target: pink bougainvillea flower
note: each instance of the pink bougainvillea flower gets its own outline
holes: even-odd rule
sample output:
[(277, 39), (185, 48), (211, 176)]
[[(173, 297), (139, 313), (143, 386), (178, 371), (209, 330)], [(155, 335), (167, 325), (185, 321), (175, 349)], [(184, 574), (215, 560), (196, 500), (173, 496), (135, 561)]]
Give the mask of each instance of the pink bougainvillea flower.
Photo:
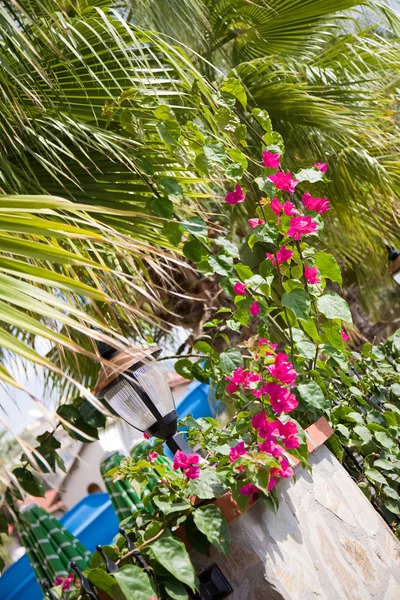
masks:
[(269, 394), (272, 408), (277, 414), (286, 413), (290, 412), (298, 407), (298, 402), (295, 395), (287, 388), (282, 387), (275, 383), (267, 383), (263, 388), (263, 392)]
[(234, 384), (239, 387), (240, 386), (244, 388), (248, 388), (252, 389), (257, 386), (253, 385), (262, 380), (262, 377), (256, 373), (248, 371), (244, 371), (242, 367), (238, 367), (235, 371), (232, 376), (227, 376), (226, 380), (230, 381)]
[(317, 223), (313, 221), (310, 216), (299, 216), (291, 219), (290, 223), (290, 227), (287, 233), (292, 238), (297, 241), (300, 240), (301, 236), (310, 234), (316, 232), (317, 228)]
[(279, 168), (280, 160), (280, 155), (277, 153), (273, 153), (266, 151), (264, 151), (262, 157), (262, 161), (264, 165), (268, 168), (273, 168), (271, 169)]
[(147, 440), (150, 439), (150, 435), (145, 432), (144, 434), (143, 432), (143, 438)]
[(237, 184), (234, 191), (229, 192), (226, 196), (225, 199), (228, 204), (234, 205), (240, 203), (241, 203), (245, 200), (246, 196), (246, 195), (243, 191), (240, 185)]
[(236, 282), (234, 285), (234, 293), (238, 295), (242, 295), (245, 296), (246, 294), (246, 284), (245, 284), (241, 282)]
[(290, 216), (294, 216), (295, 214), (299, 214), (299, 211), (296, 209), (295, 208), (292, 202), (288, 201), (286, 201), (283, 205), (283, 211), (285, 215)]
[(276, 266), (284, 263), (288, 261), (293, 255), (293, 251), (287, 248), (285, 247), (287, 246), (282, 246), (281, 249), (276, 252), (276, 258), (275, 255), (270, 253), (266, 253), (266, 257), (272, 262), (273, 266)]
[(74, 582), (74, 578), (75, 578), (74, 574), (69, 574), (67, 578), (61, 577), (57, 577), (55, 580), (55, 585), (57, 586), (62, 585), (62, 589), (69, 592), (71, 584)]
[(277, 482), (277, 480), (273, 477), (271, 477), (268, 484), (267, 491), (270, 492), (275, 486)]
[(191, 464), (184, 472), (187, 479), (187, 480), (194, 479), (198, 478), (200, 474), (200, 467), (192, 465)]
[(271, 477), (275, 477), (277, 476), (283, 478), (288, 478), (293, 476), (294, 475), (294, 471), (292, 467), (290, 467), (288, 460), (286, 457), (282, 456), (280, 459), (280, 465), (281, 465), (280, 469), (276, 468), (272, 468), (271, 471)]
[(349, 338), (348, 334), (342, 329), (340, 330), (341, 336), (343, 341), (347, 341)]
[(236, 385), (236, 386), (240, 386), (241, 385), (245, 382), (246, 378), (246, 376), (244, 370), (242, 366), (238, 366), (240, 367), (237, 367), (232, 376), (228, 376), (227, 375), (226, 380), (230, 381)]
[(252, 427), (257, 430), (264, 426), (265, 426), (268, 421), (267, 420), (266, 412), (264, 411), (257, 414), (252, 417)]
[(229, 457), (230, 462), (234, 462), (241, 456), (245, 454), (246, 454), (247, 450), (246, 450), (244, 442), (242, 441), (235, 446), (231, 448), (230, 452)]
[(304, 276), (308, 283), (313, 284), (320, 283), (321, 279), (317, 277), (318, 271), (318, 267), (316, 266), (309, 267), (306, 265), (304, 265)]
[(300, 447), (300, 441), (298, 435), (298, 429), (296, 423), (289, 421), (284, 424), (279, 421), (279, 433), (282, 438), (282, 442), (284, 446), (288, 449), (294, 449)]
[(226, 385), (226, 391), (231, 394), (236, 392), (238, 388), (237, 384), (231, 382)]
[(307, 210), (314, 211), (321, 214), (326, 212), (329, 208), (330, 202), (325, 197), (321, 199), (322, 198), (315, 198), (311, 196), (308, 192), (305, 192), (302, 197), (302, 201)]
[(244, 496), (249, 497), (250, 495), (250, 502), (253, 502), (254, 496), (254, 495), (258, 493), (259, 490), (252, 483), (248, 483), (247, 485), (241, 487), (240, 489), (240, 493)]
[(248, 222), (251, 228), (253, 229), (261, 225), (266, 224), (264, 223), (266, 222), (259, 218), (252, 218), (248, 220)]
[(272, 198), (270, 206), (272, 210), (276, 215), (280, 215), (282, 212), (288, 216), (294, 216), (292, 215), (298, 214), (298, 212), (295, 208), (292, 202), (288, 201), (287, 201), (282, 204), (279, 202), (278, 198), (274, 197), (275, 198)]
[(276, 188), (289, 193), (293, 193), (298, 183), (298, 180), (292, 178), (292, 174), (289, 172), (285, 174), (281, 171), (279, 171), (274, 175), (267, 177), (272, 181)]
[(148, 455), (148, 458), (149, 462), (154, 463), (158, 457), (159, 456), (157, 452), (154, 451), (150, 451)]
[(276, 458), (277, 458), (283, 454), (283, 448), (277, 444), (275, 440), (272, 438), (268, 438), (270, 439), (265, 439), (263, 442), (259, 443), (259, 448), (260, 452), (264, 452), (271, 455)]
[(195, 479), (199, 477), (200, 473), (200, 467), (196, 465), (198, 465), (200, 459), (199, 455), (195, 454), (191, 454), (187, 455), (183, 452), (178, 450), (174, 456), (174, 461), (173, 466), (173, 470), (182, 469), (187, 479)]
[(256, 316), (261, 312), (261, 308), (259, 306), (257, 300), (250, 305), (249, 311), (251, 315)]
[(279, 427), (279, 421), (267, 421), (258, 429), (258, 436), (269, 441), (274, 440), (280, 436)]
[(267, 366), (267, 369), (271, 375), (279, 381), (284, 384), (293, 385), (296, 379), (296, 372), (294, 368), (292, 363), (288, 360), (288, 356), (282, 353), (278, 353), (275, 357), (275, 361), (273, 365)]
[(270, 204), (271, 210), (277, 215), (279, 215), (282, 211), (282, 206), (277, 197), (273, 197)]
[(188, 464), (188, 459), (187, 455), (183, 452), (179, 450), (175, 453), (174, 457), (173, 468), (174, 470), (187, 468)]
[(317, 162), (312, 166), (320, 171), (324, 173), (326, 172), (328, 168), (328, 164), (326, 163)]

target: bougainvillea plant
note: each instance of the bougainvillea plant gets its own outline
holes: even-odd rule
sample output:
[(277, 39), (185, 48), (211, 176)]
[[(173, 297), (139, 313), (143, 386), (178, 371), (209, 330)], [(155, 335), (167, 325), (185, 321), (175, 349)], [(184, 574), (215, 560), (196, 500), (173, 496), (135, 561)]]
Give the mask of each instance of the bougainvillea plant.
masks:
[[(351, 323), (350, 310), (339, 294), (325, 290), (327, 279), (340, 282), (340, 270), (334, 258), (324, 252), (317, 252), (309, 242), (316, 239), (323, 226), (321, 214), (329, 209), (329, 201), (304, 192), (300, 203), (292, 195), (300, 182), (324, 181), (326, 165), (302, 169), (295, 176), (280, 169), (280, 152), (267, 147), (262, 156), (263, 176), (256, 179), (261, 192), (255, 216), (250, 219), (248, 245), (251, 249), (260, 242), (266, 257), (255, 270), (241, 260), (238, 248), (231, 242), (205, 240), (203, 253), (198, 258), (198, 267), (205, 272), (216, 272), (226, 293), (231, 297), (231, 306), (219, 310), (216, 318), (205, 325), (213, 335), (204, 334), (194, 347), (201, 355), (197, 364), (185, 358), (177, 363), (178, 372), (215, 384), (217, 396), (227, 402), (232, 413), (224, 415), (222, 424), (211, 418), (194, 419), (189, 416), (182, 422), (194, 452), (189, 456), (177, 451), (171, 468), (158, 464), (157, 457), (163, 451), (161, 442), (139, 460), (125, 460), (112, 473), (118, 477), (126, 477), (140, 494), (150, 477), (157, 482), (144, 501), (145, 507), (129, 519), (126, 526), (154, 576), (151, 581), (158, 598), (188, 597), (186, 591), (196, 589), (198, 581), (183, 539), (197, 550), (208, 552), (211, 545), (228, 555), (230, 539), (229, 528), (221, 509), (213, 501), (230, 491), (242, 511), (259, 497), (274, 509), (278, 505), (277, 482), (293, 476), (292, 456), (307, 465), (307, 446), (304, 432), (297, 418), (314, 406), (317, 413), (327, 402), (318, 381), (318, 363), (329, 357), (346, 363), (349, 354), (344, 345), (343, 322)], [(238, 182), (226, 196), (226, 202), (234, 207), (246, 201), (246, 189)], [(227, 346), (219, 353), (214, 348), (217, 337), (221, 337)], [(98, 571), (89, 570), (86, 575), (99, 587)], [(229, 331), (243, 335), (233, 348)], [(130, 555), (122, 553), (118, 559), (123, 567)], [(270, 335), (273, 330), (277, 343), (271, 343)], [(252, 334), (245, 333), (252, 324)]]

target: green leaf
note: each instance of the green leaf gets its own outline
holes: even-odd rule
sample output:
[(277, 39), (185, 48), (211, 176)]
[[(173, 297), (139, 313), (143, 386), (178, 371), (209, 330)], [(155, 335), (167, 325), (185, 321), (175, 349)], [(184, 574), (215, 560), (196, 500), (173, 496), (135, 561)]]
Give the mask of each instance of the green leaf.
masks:
[[(159, 539), (152, 543), (151, 549), (157, 561), (178, 580), (187, 585), (194, 591), (196, 588), (196, 575), (190, 558), (183, 543), (174, 537), (169, 535)], [(152, 596), (150, 595), (146, 600)], [(131, 600), (129, 596), (127, 597)]]
[(161, 496), (162, 495), (153, 496), (152, 500), (158, 509), (166, 515), (176, 512), (183, 512), (189, 509), (191, 505), (186, 502), (179, 502), (173, 503), (169, 497), (165, 495)]
[(385, 459), (378, 459), (374, 461), (374, 467), (377, 467), (382, 469), (392, 471), (394, 468), (394, 464), (389, 461)]
[(288, 293), (284, 293), (281, 300), (283, 306), (291, 309), (294, 313), (297, 319), (300, 319), (306, 321), (308, 318), (310, 311), (311, 303), (309, 295), (304, 290), (300, 289), (295, 289)]
[(397, 502), (392, 500), (387, 500), (384, 502), (384, 506), (392, 513), (396, 515), (400, 516), (400, 503), (398, 500)]
[(320, 337), (316, 326), (314, 320), (311, 318), (306, 321), (302, 323), (302, 327), (309, 337), (311, 337), (315, 342), (319, 342), (320, 341)]
[(260, 124), (263, 129), (268, 133), (272, 133), (272, 126), (270, 118), (268, 112), (259, 108), (255, 108), (252, 110), (252, 114)]
[(160, 187), (169, 195), (175, 196), (179, 198), (183, 197), (183, 191), (182, 187), (176, 178), (164, 177), (159, 182)]
[(330, 254), (323, 252), (318, 252), (315, 256), (315, 263), (318, 268), (321, 275), (325, 278), (338, 283), (342, 286), (342, 277), (341, 273), (340, 268), (335, 258)]
[[(127, 600), (148, 600), (152, 597), (156, 596), (155, 586), (149, 576), (139, 567), (132, 565), (126, 565), (113, 574)], [(151, 546), (151, 547), (154, 552), (154, 546)]]
[(46, 432), (36, 437), (36, 439), (40, 446), (41, 446), (47, 450), (55, 450), (60, 448), (61, 444), (55, 437), (51, 432)]
[(163, 226), (163, 232), (167, 238), (170, 243), (176, 247), (180, 243), (182, 235), (182, 229), (178, 223), (172, 221), (170, 222), (165, 222)]
[(242, 281), (244, 281), (251, 278), (254, 274), (251, 268), (248, 266), (241, 263), (239, 263), (235, 265), (235, 269), (238, 274), (238, 275)]
[(192, 380), (193, 378), (192, 370), (193, 364), (188, 358), (182, 358), (177, 361), (174, 366), (175, 369), (178, 374), (187, 379)]
[(183, 252), (186, 258), (196, 263), (200, 262), (203, 256), (207, 253), (200, 241), (196, 239), (194, 239), (185, 243), (183, 247)]
[(235, 163), (239, 163), (241, 166), (243, 170), (247, 170), (248, 166), (248, 161), (244, 153), (239, 150), (235, 148), (232, 148), (227, 151), (229, 156)]
[(188, 493), (201, 499), (212, 499), (221, 497), (228, 489), (224, 481), (224, 477), (213, 470), (207, 469), (201, 470), (199, 478), (190, 481), (188, 487)]
[(172, 201), (166, 198), (153, 197), (149, 203), (149, 207), (152, 213), (153, 214), (159, 217), (169, 219), (173, 216), (174, 207)]
[(354, 432), (362, 439), (365, 444), (369, 443), (372, 439), (372, 435), (368, 428), (364, 426), (360, 425), (356, 425), (354, 428)]
[(209, 504), (209, 505), (198, 508), (194, 511), (193, 516), (194, 521), (199, 530), (204, 534), (212, 545), (227, 556), (229, 555), (230, 545), (230, 531), (229, 526), (224, 516), (219, 508), (213, 504)]
[(266, 494), (268, 491), (268, 487), (270, 479), (270, 471), (266, 469), (260, 468), (262, 469), (258, 469), (254, 477), (252, 477), (253, 482), (257, 488), (265, 492)]
[(12, 471), (14, 475), (17, 479), (21, 487), (30, 495), (34, 497), (44, 497), (46, 491), (41, 481), (29, 470), (25, 468), (21, 467), (17, 467)]
[(224, 373), (228, 373), (229, 374), (233, 372), (237, 367), (243, 365), (243, 357), (238, 349), (229, 348), (225, 352), (221, 353), (219, 361), (220, 367)]
[(112, 575), (107, 573), (104, 569), (100, 568), (92, 568), (84, 571), (84, 576), (88, 578), (90, 582), (100, 590), (103, 590), (108, 596), (114, 600), (126, 600), (126, 597), (118, 584)]
[(220, 88), (220, 92), (223, 94), (225, 93), (229, 94), (234, 97), (242, 104), (243, 108), (246, 108), (247, 102), (247, 98), (245, 90), (243, 86), (237, 78), (233, 77), (228, 77), (223, 83)]
[(318, 309), (326, 318), (331, 319), (339, 319), (348, 323), (352, 324), (352, 318), (350, 310), (348, 305), (346, 301), (337, 294), (333, 292), (328, 292), (317, 298), (317, 305)]
[(347, 426), (344, 425), (340, 423), (336, 426), (336, 428), (344, 437), (349, 438), (350, 436), (350, 432)]
[(335, 347), (330, 344), (324, 344), (320, 346), (321, 352), (322, 352), (328, 355), (339, 365), (342, 370), (348, 370), (348, 362), (345, 354)]
[(311, 380), (298, 384), (297, 388), (301, 398), (308, 405), (310, 405), (322, 410), (326, 405), (326, 401), (322, 390), (315, 380)]
[(270, 180), (266, 177), (257, 177), (254, 181), (261, 191), (265, 193), (268, 196), (273, 196), (274, 194), (275, 188), (271, 180)]
[(323, 341), (327, 342), (339, 350), (344, 352), (344, 345), (343, 340), (341, 334), (341, 325), (333, 321), (327, 321), (321, 325), (323, 332)]
[(228, 166), (225, 172), (226, 177), (232, 179), (236, 182), (240, 180), (242, 178), (244, 171), (242, 166), (238, 163), (233, 163), (229, 165)]
[(203, 149), (206, 161), (206, 164), (209, 170), (214, 171), (219, 168), (224, 168), (227, 159), (227, 155), (224, 147), (222, 143), (218, 142), (218, 143), (204, 145)]
[(202, 340), (198, 340), (194, 345), (194, 348), (200, 352), (208, 354), (212, 351), (212, 347), (206, 342)]
[(178, 123), (174, 120), (167, 120), (157, 125), (157, 129), (160, 136), (165, 143), (172, 146), (177, 146), (179, 143), (179, 139), (181, 131)]
[(366, 469), (365, 472), (365, 476), (369, 478), (371, 480), (378, 483), (382, 484), (387, 485), (388, 483), (386, 479), (380, 472), (375, 469), (371, 468), (372, 469)]
[(87, 400), (83, 400), (79, 407), (79, 411), (81, 416), (88, 425), (95, 428), (104, 428), (106, 424), (106, 416), (102, 413)]
[(2, 556), (0, 556), (0, 573), (2, 572), (5, 566), (5, 564), (4, 560)]
[(400, 496), (396, 490), (389, 486), (385, 486), (383, 489), (383, 491), (387, 497), (388, 496), (396, 500), (400, 501)]
[(181, 228), (194, 236), (206, 239), (208, 235), (208, 230), (207, 223), (202, 219), (198, 217), (193, 217), (188, 220), (182, 221), (180, 223)]
[(306, 181), (313, 183), (323, 180), (324, 174), (319, 170), (313, 167), (305, 169), (301, 169), (298, 173), (294, 175), (294, 178), (298, 180), (299, 182)]
[(315, 346), (313, 343), (305, 341), (301, 341), (296, 343), (296, 347), (298, 351), (299, 355), (306, 359), (310, 360), (314, 359), (315, 353)]
[(185, 588), (181, 582), (168, 580), (164, 583), (165, 589), (169, 597), (175, 600), (188, 600), (188, 595)]
[(275, 223), (269, 222), (264, 225), (260, 226), (256, 229), (255, 237), (257, 242), (259, 242), (271, 244), (275, 244), (277, 238), (278, 232), (277, 227)]
[(395, 444), (395, 443), (393, 439), (384, 431), (376, 431), (375, 430), (374, 435), (377, 441), (384, 447), (388, 449), (394, 448)]

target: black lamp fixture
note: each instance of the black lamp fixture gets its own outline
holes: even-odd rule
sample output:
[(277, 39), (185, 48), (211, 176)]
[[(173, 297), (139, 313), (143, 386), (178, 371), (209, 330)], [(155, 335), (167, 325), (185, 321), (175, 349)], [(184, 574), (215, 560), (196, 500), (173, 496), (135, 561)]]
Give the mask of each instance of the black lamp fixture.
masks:
[(177, 414), (173, 397), (163, 370), (155, 359), (160, 354), (160, 349), (156, 347), (145, 349), (135, 347), (127, 351), (119, 351), (106, 344), (100, 343), (99, 348), (100, 355), (109, 362), (103, 364), (94, 391), (97, 398), (104, 399), (115, 413), (133, 427), (138, 430), (163, 439), (174, 454), (178, 449), (188, 454), (192, 451), (181, 434), (177, 434)]
[(390, 263), (391, 261), (390, 269), (389, 273), (393, 280), (400, 286), (400, 250), (397, 250), (390, 246), (386, 245), (388, 252), (388, 256)]

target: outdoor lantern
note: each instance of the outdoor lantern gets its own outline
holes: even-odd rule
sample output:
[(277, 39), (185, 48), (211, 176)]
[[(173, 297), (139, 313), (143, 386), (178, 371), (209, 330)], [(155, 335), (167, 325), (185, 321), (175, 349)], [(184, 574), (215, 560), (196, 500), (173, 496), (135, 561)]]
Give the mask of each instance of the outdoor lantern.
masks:
[(387, 245), (388, 252), (389, 256), (389, 261), (391, 262), (389, 274), (400, 287), (400, 250), (396, 250), (392, 247)]
[(144, 349), (140, 348), (133, 348), (129, 351), (119, 351), (103, 343), (98, 346), (102, 357), (108, 361), (107, 365), (102, 365), (99, 377), (93, 393), (100, 399), (104, 399), (114, 412), (134, 428), (165, 440), (168, 446), (174, 454), (179, 449), (186, 453), (190, 453), (190, 448), (183, 437), (177, 433), (177, 414), (173, 397), (163, 370), (154, 358), (161, 352), (159, 348)]

